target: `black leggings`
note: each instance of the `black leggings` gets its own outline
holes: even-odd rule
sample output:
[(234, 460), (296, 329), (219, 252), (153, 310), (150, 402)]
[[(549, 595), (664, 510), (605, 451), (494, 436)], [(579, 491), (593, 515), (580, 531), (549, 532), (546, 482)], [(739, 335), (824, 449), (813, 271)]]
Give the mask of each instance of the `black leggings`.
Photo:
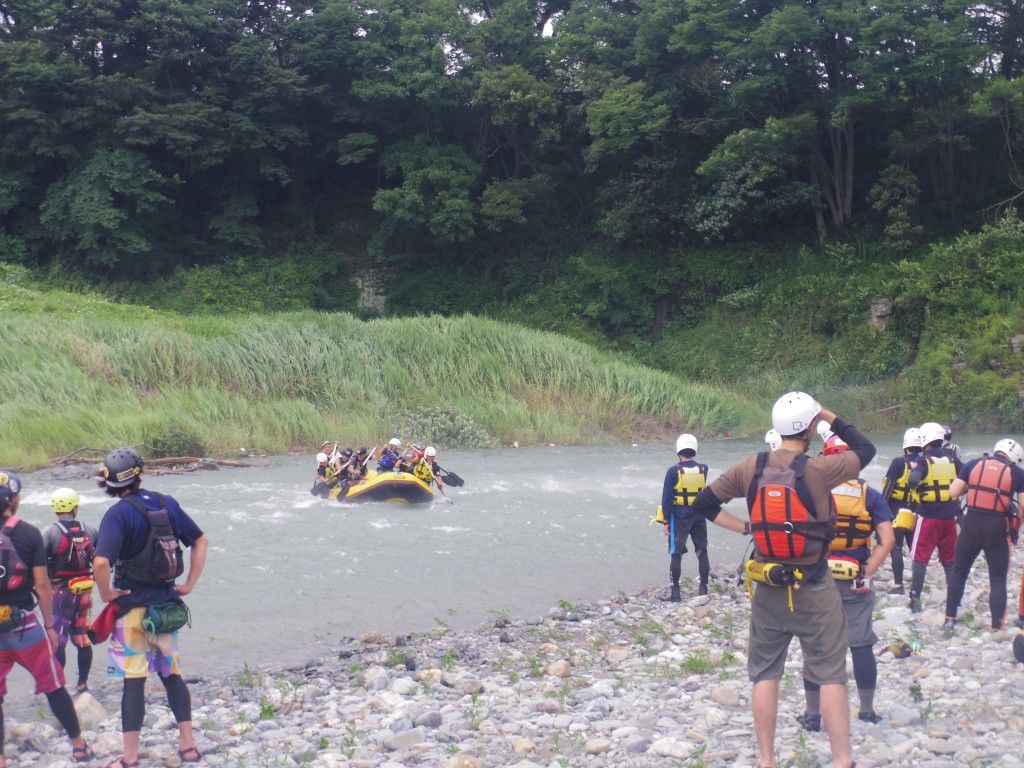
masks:
[[(62, 686), (56, 690), (46, 694), (49, 707), (67, 733), (69, 739), (77, 739), (82, 733), (72, 699), (66, 688)], [(4, 698), (0, 696), (0, 755), (3, 755), (4, 733), (4, 721), (3, 704)]]
[(952, 573), (947, 589), (946, 616), (955, 618), (964, 592), (968, 575), (978, 555), (983, 552), (988, 567), (990, 588), (989, 604), (993, 629), (1003, 626), (1007, 604), (1007, 575), (1010, 558), (1010, 548), (1007, 527), (1007, 519), (1004, 515), (970, 510), (966, 515), (956, 543)]
[[(126, 732), (136, 732), (141, 731), (145, 713), (145, 688), (146, 678), (129, 678), (124, 681), (121, 706), (122, 730)], [(167, 692), (168, 703), (177, 723), (191, 722), (191, 701), (189, 691), (181, 675), (172, 675), (167, 677), (159, 676)]]
[(909, 538), (912, 531), (900, 528), (893, 528), (895, 539), (895, 544), (891, 552), (890, 557), (894, 581), (895, 585), (900, 586), (903, 584), (904, 565), (904, 547), (908, 545)]
[[(78, 648), (78, 685), (86, 685), (93, 660), (93, 650), (92, 645)], [(56, 659), (61, 666), (67, 673), (66, 656), (66, 645), (58, 648), (55, 654)]]

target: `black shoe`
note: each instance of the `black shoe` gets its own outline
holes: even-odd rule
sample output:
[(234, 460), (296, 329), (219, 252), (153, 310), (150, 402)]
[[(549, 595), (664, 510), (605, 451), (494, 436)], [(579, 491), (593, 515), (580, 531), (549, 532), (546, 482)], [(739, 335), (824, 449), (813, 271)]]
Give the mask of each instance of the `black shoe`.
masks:
[(680, 587), (678, 586), (672, 586), (669, 601), (674, 602), (680, 602), (681, 598)]
[(812, 732), (819, 732), (822, 730), (821, 719), (821, 715), (813, 715), (806, 713), (804, 713), (796, 717), (797, 722), (807, 731)]
[(865, 722), (869, 723), (874, 724), (881, 722), (882, 718), (878, 714), (873, 711), (868, 712), (860, 712), (858, 715), (858, 719)]
[(888, 594), (893, 595), (904, 595), (905, 591), (903, 585), (897, 585), (890, 589)]
[(708, 595), (708, 583), (701, 583), (699, 586), (698, 595), (703, 596)]
[(956, 623), (956, 619), (954, 618), (947, 617), (940, 628), (944, 631), (953, 631), (955, 627)]
[(922, 608), (920, 596), (915, 595), (911, 592), (910, 603), (910, 608), (913, 613), (922, 613)]

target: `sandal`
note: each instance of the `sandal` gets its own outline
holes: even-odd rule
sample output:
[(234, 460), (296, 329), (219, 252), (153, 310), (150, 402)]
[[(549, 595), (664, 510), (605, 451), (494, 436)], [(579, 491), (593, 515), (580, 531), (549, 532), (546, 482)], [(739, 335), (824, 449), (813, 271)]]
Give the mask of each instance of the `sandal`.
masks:
[(77, 763), (87, 762), (95, 758), (95, 752), (86, 744), (80, 747), (73, 746), (72, 753), (72, 760)]
[(127, 761), (122, 757), (107, 764), (104, 768), (138, 768), (139, 764), (139, 760), (131, 761)]
[[(178, 750), (177, 754), (183, 763), (195, 763), (199, 762), (202, 756), (201, 754), (195, 746), (182, 750)], [(125, 766), (125, 768), (131, 768), (131, 766)]]

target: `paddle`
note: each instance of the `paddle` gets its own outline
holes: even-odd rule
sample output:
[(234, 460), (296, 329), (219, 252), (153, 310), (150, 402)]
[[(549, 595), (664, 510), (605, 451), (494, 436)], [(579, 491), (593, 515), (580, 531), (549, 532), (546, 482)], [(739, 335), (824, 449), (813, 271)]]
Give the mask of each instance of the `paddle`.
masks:
[(465, 482), (460, 476), (441, 467), (435, 463), (436, 469), (441, 472), (444, 479), (451, 487), (462, 487)]

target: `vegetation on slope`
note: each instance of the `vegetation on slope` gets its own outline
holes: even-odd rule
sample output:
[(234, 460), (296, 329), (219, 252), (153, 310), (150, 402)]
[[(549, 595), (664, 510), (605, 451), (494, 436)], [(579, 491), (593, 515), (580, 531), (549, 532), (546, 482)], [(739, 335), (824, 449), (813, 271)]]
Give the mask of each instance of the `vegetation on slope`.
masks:
[(764, 412), (753, 401), (628, 362), (565, 337), (470, 316), (455, 318), (425, 317), (362, 321), (350, 315), (307, 312), (272, 315), (177, 316), (61, 291), (40, 292), (26, 285), (30, 277), (20, 268), (6, 267), (0, 326), (0, 417), (9, 437), (0, 448), (0, 465), (37, 466), (79, 447), (109, 447), (121, 443), (149, 445), (156, 455), (231, 455), (240, 451), (278, 452), (317, 445), (325, 435), (344, 441), (372, 444), (399, 432), (405, 439), (429, 439), (445, 447), (547, 442), (570, 443), (664, 437), (685, 428), (707, 435), (761, 422)]

